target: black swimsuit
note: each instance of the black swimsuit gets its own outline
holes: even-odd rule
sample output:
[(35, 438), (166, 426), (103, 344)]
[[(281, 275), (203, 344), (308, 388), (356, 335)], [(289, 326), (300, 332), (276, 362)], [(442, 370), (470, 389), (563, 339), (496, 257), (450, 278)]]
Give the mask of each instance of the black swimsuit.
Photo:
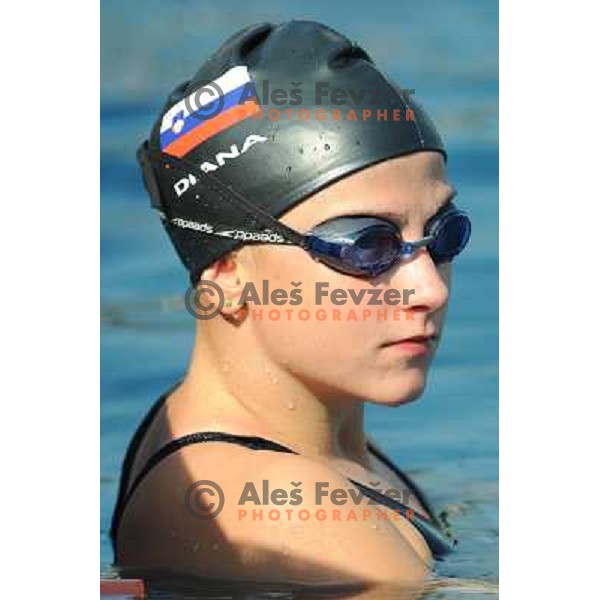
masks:
[[(116, 545), (119, 523), (128, 501), (149, 471), (165, 458), (187, 445), (213, 441), (225, 442), (237, 444), (253, 450), (262, 450), (298, 454), (297, 452), (278, 443), (261, 437), (240, 435), (223, 432), (208, 431), (189, 434), (169, 442), (152, 455), (139, 473), (132, 485), (129, 487), (130, 472), (138, 449), (144, 436), (154, 418), (167, 398), (180, 384), (181, 380), (161, 395), (142, 420), (129, 445), (123, 463), (118, 495), (112, 519), (110, 535), (116, 557)], [(414, 482), (391, 461), (367, 441), (368, 450), (391, 469), (399, 478), (405, 482), (428, 513), (432, 516), (433, 520), (413, 511), (407, 506), (375, 489), (349, 478), (350, 482), (361, 490), (365, 496), (405, 516), (419, 531), (427, 542), (434, 558), (440, 559), (451, 552), (456, 544), (447, 531), (443, 532), (441, 523), (437, 520), (424, 495)]]

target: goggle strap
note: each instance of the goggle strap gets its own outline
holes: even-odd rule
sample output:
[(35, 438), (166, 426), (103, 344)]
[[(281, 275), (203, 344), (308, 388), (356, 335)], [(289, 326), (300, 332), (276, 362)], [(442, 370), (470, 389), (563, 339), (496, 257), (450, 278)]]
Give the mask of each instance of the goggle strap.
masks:
[[(279, 239), (272, 239), (271, 237), (275, 232), (270, 228), (261, 229), (247, 228), (240, 228), (236, 226), (220, 225), (214, 225), (207, 223), (200, 223), (177, 217), (166, 219), (171, 225), (184, 229), (190, 229), (201, 235), (206, 235), (242, 241), (247, 244), (268, 242), (269, 244), (296, 245), (295, 243), (279, 234)], [(190, 228), (181, 222), (190, 222), (198, 226)], [(211, 231), (201, 227), (203, 226), (210, 225)], [(270, 238), (265, 241), (265, 236)], [(254, 238), (246, 236), (255, 236)]]
[(213, 183), (218, 189), (209, 185), (209, 189), (221, 194), (224, 198), (238, 208), (242, 208), (264, 226), (279, 233), (293, 244), (305, 247), (305, 237), (274, 218), (260, 207), (252, 203), (230, 185), (224, 183), (213, 173), (205, 173), (190, 162), (163, 152), (153, 150), (147, 144), (143, 147), (150, 161), (165, 163), (177, 167), (183, 171), (195, 175), (200, 181)]
[(150, 198), (150, 205), (163, 216), (164, 214), (164, 208), (162, 203), (160, 191), (153, 168), (152, 167), (148, 151), (148, 142), (146, 139), (139, 147), (136, 153), (136, 157), (141, 168), (142, 172), (143, 182)]

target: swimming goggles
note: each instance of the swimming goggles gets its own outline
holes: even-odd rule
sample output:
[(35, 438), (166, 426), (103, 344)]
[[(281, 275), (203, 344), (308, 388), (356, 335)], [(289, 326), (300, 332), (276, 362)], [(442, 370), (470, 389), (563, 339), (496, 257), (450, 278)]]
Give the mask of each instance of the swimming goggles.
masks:
[[(420, 248), (426, 248), (435, 264), (448, 263), (463, 250), (469, 241), (471, 230), (471, 221), (466, 213), (450, 202), (426, 223), (423, 238), (415, 241), (404, 241), (397, 226), (385, 218), (369, 216), (343, 216), (330, 219), (318, 225), (305, 234), (298, 232), (279, 221), (261, 208), (253, 204), (236, 190), (220, 181), (214, 174), (202, 172), (190, 162), (162, 152), (150, 150), (146, 141), (137, 152), (147, 178), (152, 176), (150, 193), (152, 204), (171, 225), (197, 231), (201, 235), (209, 235), (238, 240), (248, 243), (296, 245), (302, 248), (318, 261), (341, 273), (362, 277), (374, 277), (382, 274), (399, 261), (411, 258)], [(163, 211), (158, 188), (151, 172), (151, 162), (159, 167), (181, 169), (213, 184), (208, 186), (263, 225), (263, 229), (240, 229), (225, 225), (218, 226), (199, 223), (178, 217), (167, 218)]]

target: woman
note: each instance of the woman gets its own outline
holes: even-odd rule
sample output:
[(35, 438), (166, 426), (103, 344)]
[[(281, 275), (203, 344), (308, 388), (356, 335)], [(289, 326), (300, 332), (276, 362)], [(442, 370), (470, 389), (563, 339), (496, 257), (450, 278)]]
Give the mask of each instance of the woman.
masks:
[(455, 192), (445, 176), (445, 147), (423, 109), (376, 68), (366, 52), (329, 27), (309, 21), (294, 21), (277, 26), (266, 24), (248, 27), (229, 38), (196, 74), (173, 91), (138, 155), (152, 202), (190, 275), (198, 311), (196, 338), (186, 375), (158, 399), (132, 440), (125, 461), (111, 533), (117, 564), (224, 578), (307, 582), (354, 581), (418, 585), (427, 575), (434, 559), (451, 549), (423, 495), (364, 431), (364, 403), (393, 408), (418, 398), (424, 390), (428, 369), (440, 340), (449, 293), (451, 260), (466, 246), (470, 231), (469, 218), (451, 202)]

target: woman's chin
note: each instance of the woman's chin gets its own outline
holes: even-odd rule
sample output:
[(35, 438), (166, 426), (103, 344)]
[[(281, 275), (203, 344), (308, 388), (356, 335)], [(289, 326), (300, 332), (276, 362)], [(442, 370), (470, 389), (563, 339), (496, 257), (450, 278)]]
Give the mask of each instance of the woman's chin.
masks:
[(397, 380), (386, 383), (380, 381), (375, 388), (376, 394), (371, 394), (370, 402), (381, 405), (394, 407), (412, 402), (420, 398), (424, 391), (426, 386), (426, 374), (420, 370), (419, 372), (407, 374), (399, 381)]

